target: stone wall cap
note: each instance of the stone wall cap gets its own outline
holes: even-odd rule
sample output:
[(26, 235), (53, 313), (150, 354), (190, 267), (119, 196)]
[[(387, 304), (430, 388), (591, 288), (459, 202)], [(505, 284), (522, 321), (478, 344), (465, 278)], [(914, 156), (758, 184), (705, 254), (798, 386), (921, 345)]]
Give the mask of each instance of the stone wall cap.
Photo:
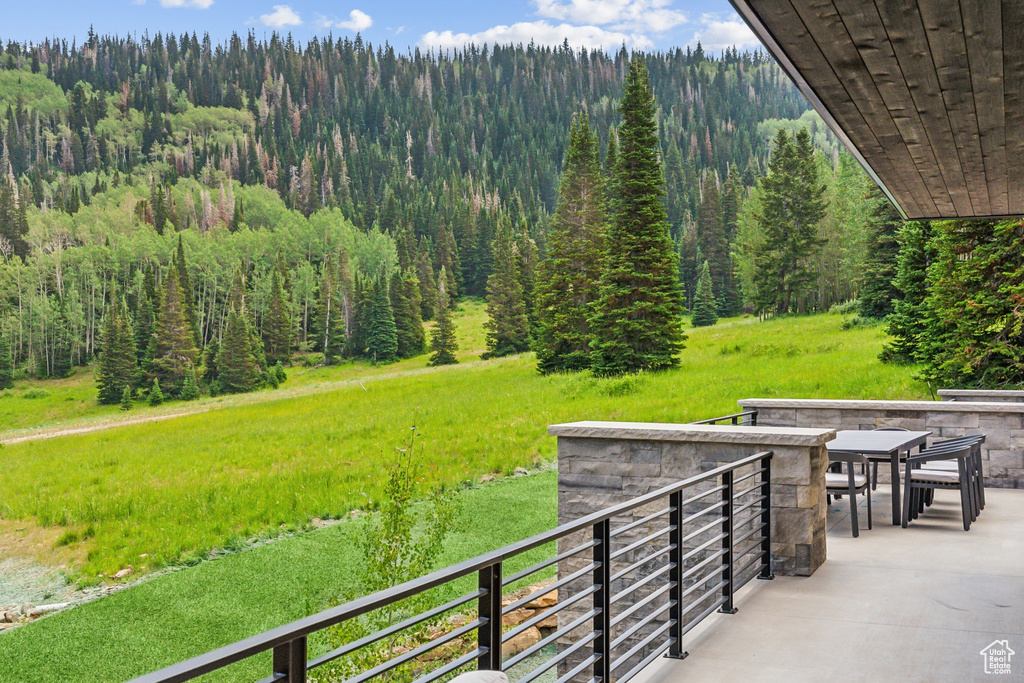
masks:
[(967, 389), (940, 389), (936, 392), (941, 396), (962, 396), (966, 397), (981, 396), (1014, 397), (1024, 397), (1024, 390), (989, 390)]
[(769, 427), (626, 422), (581, 421), (579, 422), (551, 425), (548, 429), (549, 435), (560, 437), (633, 440), (746, 444), (765, 446), (820, 446), (835, 438), (836, 434), (834, 429), (783, 427)]
[(1024, 413), (1024, 403), (990, 402), (923, 401), (867, 400), (750, 398), (738, 401), (739, 405), (745, 409), (771, 408), (780, 409), (866, 410), (887, 411), (960, 412), (987, 413)]

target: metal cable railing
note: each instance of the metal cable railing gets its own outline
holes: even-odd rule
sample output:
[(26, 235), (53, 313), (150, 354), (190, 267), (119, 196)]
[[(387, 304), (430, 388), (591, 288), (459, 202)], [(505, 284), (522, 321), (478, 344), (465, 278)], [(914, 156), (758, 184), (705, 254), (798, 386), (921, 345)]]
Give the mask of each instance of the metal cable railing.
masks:
[[(357, 658), (341, 670), (344, 683), (364, 683), (388, 673), (390, 680), (432, 683), (471, 667), (506, 671), (516, 683), (528, 683), (557, 666), (558, 683), (578, 680), (624, 683), (661, 654), (682, 659), (682, 637), (715, 610), (733, 614), (735, 592), (755, 577), (771, 578), (770, 488), (772, 452), (748, 456), (505, 547), (137, 678), (134, 683), (168, 683), (190, 680), (266, 652), (272, 652), (272, 673), (265, 681), (304, 683), (311, 670)], [(369, 633), (362, 633), (316, 657), (308, 660), (309, 638), (330, 629), (361, 623), (387, 609), (391, 621)], [(408, 600), (429, 601), (432, 592), (475, 575), (477, 589), (409, 614)], [(560, 546), (555, 555), (504, 578), (504, 567), (527, 552), (553, 542)], [(503, 657), (503, 646), (555, 615), (557, 625), (523, 650)], [(557, 565), (559, 579), (526, 595), (505, 595), (506, 590)], [(557, 589), (558, 602), (505, 629), (502, 621)], [(433, 626), (430, 638), (401, 638)]]

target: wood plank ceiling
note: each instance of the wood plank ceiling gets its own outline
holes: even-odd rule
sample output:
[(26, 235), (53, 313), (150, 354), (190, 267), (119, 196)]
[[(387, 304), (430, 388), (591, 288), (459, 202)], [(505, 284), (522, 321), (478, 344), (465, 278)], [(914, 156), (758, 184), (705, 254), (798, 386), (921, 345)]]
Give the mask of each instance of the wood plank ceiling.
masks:
[(838, 136), (908, 219), (983, 218), (1024, 215), (1024, 3), (1020, 0), (731, 0), (734, 6)]

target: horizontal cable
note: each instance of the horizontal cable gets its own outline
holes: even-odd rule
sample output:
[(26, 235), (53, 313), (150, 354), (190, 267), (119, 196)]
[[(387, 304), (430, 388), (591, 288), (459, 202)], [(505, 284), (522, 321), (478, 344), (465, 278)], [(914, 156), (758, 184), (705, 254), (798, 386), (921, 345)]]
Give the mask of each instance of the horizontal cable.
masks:
[(409, 628), (487, 594), (487, 589), (481, 589), (462, 596), (435, 608), (388, 627), (380, 631), (344, 645), (311, 661), (307, 668), (312, 669)]
[(615, 537), (645, 523), (659, 518), (675, 510), (675, 508), (670, 506), (662, 510), (642, 518), (615, 530), (611, 532), (610, 536)]
[(512, 668), (518, 664), (557, 639), (572, 632), (601, 613), (601, 608), (595, 608), (582, 615), (566, 626), (557, 630), (533, 645), (527, 648), (504, 663), (502, 668)]
[(343, 683), (362, 683), (416, 658), (440, 646), (457, 639), (475, 630), (489, 621), (486, 619), (478, 619), (432, 641), (424, 644), (397, 657), (383, 663), (347, 680)]
[(617, 580), (655, 559), (675, 549), (677, 547), (673, 544), (660, 549), (653, 553), (644, 557), (611, 576), (612, 581)]
[(719, 590), (728, 584), (727, 580), (723, 579), (717, 584), (711, 588), (680, 611), (679, 616), (681, 618), (690, 612), (696, 607), (705, 601), (709, 597), (720, 594)]
[(631, 670), (622, 676), (616, 679), (616, 683), (626, 683), (638, 673), (648, 666), (655, 659), (676, 642), (676, 639), (670, 637), (666, 642), (658, 646), (653, 652), (649, 654)]
[(430, 683), (472, 662), (487, 653), (487, 648), (478, 648), (466, 654), (418, 679), (413, 683)]
[(734, 592), (740, 589), (760, 574), (762, 564), (759, 562), (753, 562), (742, 570), (736, 573), (736, 577), (741, 576), (745, 572), (755, 568), (758, 571), (753, 572), (748, 576), (739, 580), (734, 577)]
[(681, 605), (684, 599), (701, 587), (713, 580), (717, 580), (721, 581), (721, 569), (716, 569), (716, 570), (706, 575), (699, 580), (696, 581), (688, 588), (679, 595), (679, 601)]
[(516, 683), (529, 683), (557, 664), (570, 656), (578, 650), (592, 642), (600, 635), (600, 632), (592, 632), (561, 652), (555, 657), (547, 661), (540, 666), (521, 678), (517, 679)]
[(676, 601), (670, 601), (659, 607), (654, 611), (648, 615), (642, 618), (612, 641), (610, 647), (615, 648), (619, 646), (638, 631), (665, 612), (676, 605)]
[[(575, 678), (575, 677), (586, 669), (590, 667), (600, 659), (600, 655), (592, 655), (585, 659), (576, 666), (554, 682), (556, 683), (567, 683)], [(592, 678), (586, 683), (601, 683), (598, 679)]]
[(681, 547), (685, 547), (686, 542), (691, 540), (712, 529), (723, 524), (725, 518), (720, 518), (714, 520), (695, 531), (680, 539), (679, 544)]
[(670, 582), (659, 588), (621, 613), (615, 616), (611, 621), (611, 626), (616, 626), (631, 615), (668, 591), (675, 587), (675, 582)]
[(630, 585), (610, 598), (609, 605), (614, 604), (631, 594), (643, 586), (671, 570), (673, 566), (672, 564), (666, 564), (664, 567), (660, 568), (643, 579)]
[(546, 595), (571, 582), (581, 578), (591, 573), (601, 565), (597, 562), (592, 562), (591, 564), (543, 588), (537, 590), (524, 597), (509, 604), (502, 609), (502, 615), (507, 614), (531, 602), (538, 597)]
[(764, 528), (765, 524), (764, 522), (756, 525), (742, 535), (736, 538), (731, 542), (734, 548), (755, 533), (759, 532)]
[[(713, 561), (722, 557), (727, 553), (727, 549), (720, 549), (699, 563), (689, 568), (680, 578), (680, 584), (699, 570)], [(719, 564), (719, 572), (722, 568)]]
[(763, 466), (749, 473), (733, 480), (734, 487), (737, 484), (761, 473), (767, 471), (767, 468)]
[(610, 559), (614, 560), (668, 533), (673, 530), (673, 526), (668, 526), (663, 529), (658, 530), (643, 538), (614, 552), (610, 555)]
[[(726, 597), (722, 596), (707, 608), (699, 615), (690, 622), (680, 629), (679, 633), (681, 637), (690, 631), (695, 626), (699, 623), (716, 609), (723, 605), (726, 601)], [(722, 585), (726, 585), (724, 581)], [(712, 593), (708, 595), (714, 595)]]
[[(765, 536), (760, 536), (752, 543), (739, 552), (734, 551), (733, 556), (734, 565), (739, 560), (752, 551), (759, 548), (765, 539)], [(763, 552), (759, 550), (758, 553)]]
[(704, 542), (700, 545), (688, 551), (680, 560), (681, 565), (685, 566), (685, 562), (702, 552), (717, 542), (726, 538), (728, 534), (724, 532), (720, 532), (720, 533)]
[(506, 578), (502, 582), (503, 586), (509, 585), (538, 571), (600, 544), (600, 540), (595, 539), (586, 543), (529, 567)]
[(532, 626), (552, 616), (556, 615), (564, 609), (589, 596), (601, 589), (600, 584), (590, 587), (574, 595), (567, 599), (560, 601), (554, 606), (541, 612), (523, 622), (507, 632), (503, 636), (503, 642), (510, 640)]
[(613, 660), (610, 666), (610, 670), (613, 671), (629, 661), (636, 653), (641, 651), (654, 640), (676, 624), (675, 619), (670, 619), (660, 627), (656, 629), (646, 637), (617, 659)]
[(735, 508), (733, 513), (734, 517), (745, 511), (754, 505), (763, 501), (768, 497), (764, 495), (759, 495), (752, 500), (739, 507)]
[(727, 503), (727, 501), (719, 501), (719, 502), (704, 508), (700, 511), (691, 515), (680, 521), (679, 525), (681, 529), (687, 524), (709, 512), (711, 512), (723, 508)]
[(726, 489), (725, 485), (718, 485), (706, 491), (685, 500), (681, 504), (683, 507), (714, 493)]

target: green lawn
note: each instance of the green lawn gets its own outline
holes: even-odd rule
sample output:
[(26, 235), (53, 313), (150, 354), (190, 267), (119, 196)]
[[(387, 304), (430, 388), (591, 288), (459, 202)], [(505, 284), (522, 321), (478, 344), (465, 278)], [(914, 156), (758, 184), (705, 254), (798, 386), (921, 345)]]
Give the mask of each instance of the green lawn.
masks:
[[(840, 331), (840, 316), (825, 315), (760, 322), (752, 319), (731, 320), (693, 332), (677, 371), (601, 381), (585, 375), (537, 376), (532, 355), (440, 368), (416, 368), (423, 360), (365, 371), (361, 380), (321, 386), (318, 391), (258, 395), (256, 400), (170, 420), (6, 446), (0, 484), (4, 497), (1, 517), (22, 527), (44, 527), (72, 557), (71, 576), (90, 582), (130, 565), (136, 572), (206, 557), (211, 549), (237, 544), (242, 539), (301, 527), (315, 517), (338, 517), (378, 496), (380, 466), (413, 424), (421, 429), (430, 482), (469, 483), (490, 472), (506, 472), (553, 458), (556, 442), (545, 433), (548, 423), (585, 419), (683, 422), (736, 411), (736, 400), (745, 397), (926, 398), (926, 389), (911, 379), (911, 369), (883, 365), (875, 359), (883, 339), (879, 328)], [(473, 319), (463, 327), (479, 330)]]
[[(121, 681), (281, 625), (322, 609), (340, 594), (358, 592), (359, 520), (351, 520), (158, 577), (118, 593), (32, 623), (0, 636), (0, 680), (45, 683)], [(443, 567), (554, 527), (557, 519), (556, 473), (550, 470), (529, 476), (516, 477), (460, 492), (461, 512), (457, 527), (447, 540), (441, 562)], [(269, 655), (227, 669), (203, 680), (254, 681), (269, 674)], [(508, 571), (521, 569), (551, 554), (551, 548), (537, 548), (514, 561)], [(437, 597), (444, 601), (475, 588), (474, 575)], [(311, 645), (311, 655), (327, 649), (315, 639)]]

